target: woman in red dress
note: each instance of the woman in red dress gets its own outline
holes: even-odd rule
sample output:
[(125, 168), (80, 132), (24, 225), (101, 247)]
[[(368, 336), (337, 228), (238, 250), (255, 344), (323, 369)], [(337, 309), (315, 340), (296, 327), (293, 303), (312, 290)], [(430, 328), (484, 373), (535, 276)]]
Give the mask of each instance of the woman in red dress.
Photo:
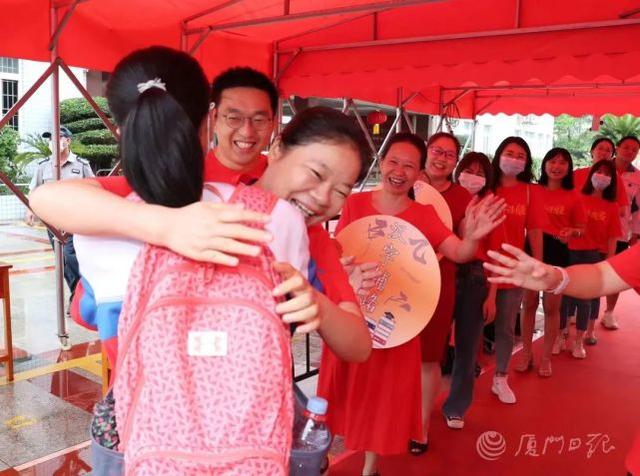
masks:
[[(344, 365), (346, 375), (335, 377), (339, 380), (346, 379), (346, 394), (343, 400), (329, 403), (334, 411), (343, 416), (342, 421), (333, 423), (336, 434), (344, 434), (346, 447), (355, 450), (366, 451), (363, 475), (377, 475), (377, 455), (395, 454), (405, 451), (408, 439), (422, 441), (420, 369), (420, 340), (417, 336), (405, 344), (387, 349), (375, 349), (366, 363)], [(479, 240), (501, 222), (503, 204), (492, 196), (470, 207), (470, 219), (466, 221), (463, 241), (455, 236), (441, 221), (432, 206), (418, 204), (408, 196), (426, 160), (426, 148), (422, 139), (413, 134), (401, 133), (393, 137), (380, 164), (382, 176), (382, 189), (353, 195), (348, 198), (337, 228), (338, 232), (352, 222), (363, 217), (382, 214), (394, 216), (408, 221), (422, 232), (436, 250), (455, 262), (463, 262), (473, 257)]]

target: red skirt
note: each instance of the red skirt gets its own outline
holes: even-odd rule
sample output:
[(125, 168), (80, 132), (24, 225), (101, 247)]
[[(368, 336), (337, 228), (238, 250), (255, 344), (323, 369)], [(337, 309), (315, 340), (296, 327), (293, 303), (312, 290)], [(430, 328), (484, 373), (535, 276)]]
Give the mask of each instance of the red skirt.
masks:
[(323, 352), (318, 394), (329, 400), (328, 421), (331, 429), (335, 434), (344, 435), (346, 448), (358, 451), (372, 451), (382, 455), (400, 454), (406, 452), (409, 439), (422, 440), (421, 403), (420, 341), (415, 338), (400, 346), (388, 349), (374, 349), (368, 361), (358, 364), (340, 362), (331, 352)]
[(457, 268), (455, 263), (445, 258), (440, 259), (441, 281), (441, 291), (439, 301), (432, 318), (419, 336), (421, 345), (421, 352), (422, 362), (441, 362), (443, 358), (451, 329), (456, 293), (456, 272)]

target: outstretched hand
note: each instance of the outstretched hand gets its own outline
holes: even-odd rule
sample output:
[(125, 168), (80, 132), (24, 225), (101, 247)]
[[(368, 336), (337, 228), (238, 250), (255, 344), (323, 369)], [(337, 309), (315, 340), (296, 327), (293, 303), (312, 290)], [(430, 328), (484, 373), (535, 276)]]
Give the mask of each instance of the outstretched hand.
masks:
[(504, 211), (506, 206), (505, 200), (493, 194), (490, 194), (481, 199), (474, 197), (467, 207), (465, 214), (465, 218), (463, 236), (476, 241), (482, 239), (496, 227), (504, 221), (505, 217)]
[(556, 287), (560, 282), (562, 278), (558, 270), (528, 255), (520, 249), (506, 243), (502, 243), (502, 249), (509, 254), (489, 250), (488, 254), (496, 263), (485, 262), (484, 267), (495, 275), (488, 278), (489, 282), (494, 283), (504, 283), (513, 285), (535, 291), (546, 291)]

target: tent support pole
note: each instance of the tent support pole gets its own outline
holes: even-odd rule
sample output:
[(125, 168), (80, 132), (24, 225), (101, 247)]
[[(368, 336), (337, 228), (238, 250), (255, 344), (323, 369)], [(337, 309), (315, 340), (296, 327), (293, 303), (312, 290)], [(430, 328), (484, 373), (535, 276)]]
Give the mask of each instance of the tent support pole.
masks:
[[(61, 21), (55, 26), (55, 30), (52, 35), (48, 48), (51, 52), (55, 48), (57, 48), (57, 44), (60, 37), (67, 24), (76, 8), (79, 4), (89, 0), (74, 0), (65, 13)], [(61, 8), (61, 6), (56, 6), (52, 4), (52, 8)]]
[(347, 114), (349, 107), (349, 103), (347, 98), (342, 98), (343, 104), (341, 111), (343, 114)]
[(2, 129), (28, 100), (41, 86), (49, 77), (52, 73), (55, 67), (57, 67), (57, 62), (51, 64), (29, 89), (9, 110), (0, 120), (0, 129)]
[[(287, 61), (280, 70), (275, 70), (274, 74), (274, 79), (277, 85), (284, 74), (299, 55), (302, 50), (298, 49), (293, 54)], [(277, 51), (277, 45), (274, 49), (274, 56), (279, 55)]]
[(185, 25), (192, 21), (208, 15), (215, 12), (219, 11), (235, 4), (242, 2), (244, 0), (230, 0), (218, 5), (214, 6), (192, 15), (184, 19), (183, 19), (182, 23)]
[(575, 89), (597, 89), (613, 87), (631, 87), (640, 86), (640, 82), (621, 82), (619, 83), (607, 83), (585, 84), (572, 84), (550, 85), (542, 84), (538, 85), (524, 84), (504, 86), (480, 86), (458, 87), (444, 87), (443, 90), (448, 91), (458, 91), (462, 90), (469, 91), (507, 90), (522, 89), (529, 89), (533, 90), (544, 89), (552, 90)]
[(410, 131), (410, 132), (415, 134), (416, 130), (415, 123), (410, 118), (406, 110), (403, 109), (402, 112), (403, 116), (408, 127)]
[[(58, 22), (58, 11), (51, 0), (50, 9), (50, 31), (52, 36), (51, 41), (51, 57), (50, 62), (53, 67), (51, 79), (52, 135), (51, 141), (52, 155), (54, 162), (54, 180), (60, 181), (60, 121), (59, 98), (59, 64), (57, 42), (53, 35), (62, 31)], [(65, 321), (64, 296), (64, 264), (62, 244), (59, 239), (53, 238), (55, 267), (56, 311), (58, 336), (62, 350), (69, 350), (71, 347)]]
[[(297, 33), (286, 37), (280, 38), (279, 42), (281, 43), (292, 39), (311, 34), (326, 30), (338, 26), (364, 18), (372, 14), (368, 12), (362, 15), (350, 18), (326, 25), (309, 30), (301, 33)], [(376, 10), (374, 13), (385, 11), (387, 10), (385, 9), (382, 10)], [(287, 54), (291, 54), (293, 52), (288, 50)]]
[[(60, 66), (78, 90), (87, 101), (94, 111), (116, 139), (119, 139), (119, 134), (116, 127), (109, 119), (99, 107), (88, 92), (82, 85), (80, 82), (63, 60), (59, 58)], [(112, 176), (116, 174), (120, 171), (120, 160), (118, 160), (108, 175)]]
[(204, 30), (200, 35), (200, 36), (189, 50), (189, 55), (194, 55), (202, 44), (204, 43), (211, 33), (213, 31), (209, 30)]
[(403, 91), (401, 86), (397, 90), (397, 98), (396, 105), (397, 103), (396, 112), (396, 116), (399, 120), (396, 121), (396, 133), (400, 133), (402, 130), (402, 118), (404, 118), (404, 112), (402, 104)]
[(401, 107), (405, 108), (408, 104), (420, 94), (419, 92), (414, 92), (407, 98), (402, 102)]
[(444, 118), (444, 92), (442, 88), (440, 88), (439, 95), (439, 101), (438, 105), (439, 109), (439, 121), (435, 133), (441, 132), (443, 126)]
[(482, 107), (476, 111), (476, 116), (482, 114), (482, 112), (492, 105), (493, 104), (500, 99), (500, 97), (496, 97), (491, 100), (486, 104)]
[(242, 28), (275, 24), (295, 21), (305, 19), (342, 15), (353, 13), (366, 12), (370, 12), (382, 9), (394, 9), (428, 3), (433, 3), (440, 0), (389, 0), (363, 4), (319, 10), (314, 10), (300, 13), (262, 18), (200, 27), (186, 30), (188, 34), (195, 34), (200, 33), (208, 29), (212, 31), (233, 30)]
[[(48, 68), (45, 71), (1, 119), (0, 122), (0, 130), (7, 126), (13, 116), (18, 113), (21, 108), (29, 99), (42, 85), (49, 77), (57, 65), (57, 61), (55, 64), (50, 64)], [(0, 171), (0, 181), (4, 183), (25, 206), (30, 209), (28, 198), (16, 185), (12, 183), (8, 176)], [(47, 224), (45, 224), (52, 234), (61, 241), (65, 240), (64, 234), (55, 228)]]
[(359, 113), (355, 104), (352, 99), (349, 99), (349, 104), (352, 111), (353, 111), (357, 121), (364, 133), (373, 155), (373, 160), (359, 188), (359, 192), (363, 190), (366, 183), (377, 163), (379, 162), (382, 152), (391, 138), (396, 132), (402, 116), (397, 114), (388, 132), (379, 149), (376, 149), (375, 145), (363, 120)]
[(119, 137), (116, 126), (112, 123), (106, 115), (100, 108), (88, 92), (83, 86), (71, 70), (61, 58), (60, 61), (60, 66), (77, 89), (87, 101), (94, 111), (117, 140)]
[[(513, 29), (483, 31), (468, 33), (461, 33), (429, 36), (369, 41), (313, 46), (303, 48), (303, 53), (312, 52), (348, 49), (414, 44), (458, 40), (497, 37), (504, 37), (531, 34), (539, 34), (559, 32), (585, 30), (615, 27), (634, 26), (640, 24), (640, 19), (620, 19), (618, 20), (613, 20), (568, 24), (553, 25)], [(286, 53), (291, 50), (285, 50), (280, 53)]]
[(279, 135), (281, 131), (283, 112), (283, 99), (279, 91), (279, 55), (277, 51), (277, 42), (273, 42), (273, 53), (272, 76), (274, 79), (275, 86), (278, 91), (278, 97), (277, 110), (275, 111), (275, 115), (276, 127), (275, 125), (272, 141)]

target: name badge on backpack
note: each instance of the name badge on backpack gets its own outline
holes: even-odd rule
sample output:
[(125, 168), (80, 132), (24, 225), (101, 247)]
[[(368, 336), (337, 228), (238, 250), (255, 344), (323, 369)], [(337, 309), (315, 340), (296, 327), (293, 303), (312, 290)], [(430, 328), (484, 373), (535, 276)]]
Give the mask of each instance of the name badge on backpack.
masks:
[(188, 334), (188, 355), (191, 356), (211, 357), (220, 356), (227, 356), (227, 332), (221, 331), (190, 331)]

